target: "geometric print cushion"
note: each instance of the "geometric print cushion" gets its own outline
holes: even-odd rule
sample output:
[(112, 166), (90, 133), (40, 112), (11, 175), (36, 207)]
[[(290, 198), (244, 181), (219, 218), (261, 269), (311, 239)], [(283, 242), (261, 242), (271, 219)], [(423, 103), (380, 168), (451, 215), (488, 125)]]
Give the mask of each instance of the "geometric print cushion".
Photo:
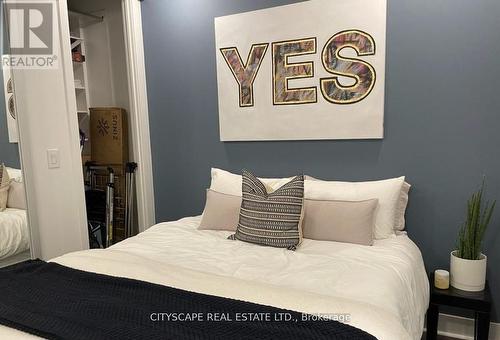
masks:
[(304, 175), (297, 176), (287, 183), (275, 191), (268, 193), (265, 185), (250, 172), (243, 170), (242, 177), (242, 201), (240, 209), (239, 223), (235, 234), (230, 236), (229, 239), (235, 239), (261, 245), (295, 250), (302, 240), (302, 225), (304, 189)]

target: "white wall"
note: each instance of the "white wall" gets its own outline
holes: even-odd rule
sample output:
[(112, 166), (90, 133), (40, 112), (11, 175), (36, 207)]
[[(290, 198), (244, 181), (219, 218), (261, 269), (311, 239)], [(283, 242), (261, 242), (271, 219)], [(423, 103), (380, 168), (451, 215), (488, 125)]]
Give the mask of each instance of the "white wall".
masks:
[[(88, 239), (84, 198), (83, 178), (80, 155), (76, 108), (74, 96), (71, 58), (68, 41), (69, 35), (66, 5), (65, 0), (56, 0), (60, 28), (54, 43), (60, 50), (59, 57), (59, 70), (14, 70), (13, 74), (17, 99), (18, 122), (20, 127), (21, 153), (28, 193), (27, 200), (33, 237), (32, 244), (34, 257), (48, 259), (69, 252), (88, 248)], [(60, 150), (60, 169), (47, 169), (47, 150), (55, 148)]]

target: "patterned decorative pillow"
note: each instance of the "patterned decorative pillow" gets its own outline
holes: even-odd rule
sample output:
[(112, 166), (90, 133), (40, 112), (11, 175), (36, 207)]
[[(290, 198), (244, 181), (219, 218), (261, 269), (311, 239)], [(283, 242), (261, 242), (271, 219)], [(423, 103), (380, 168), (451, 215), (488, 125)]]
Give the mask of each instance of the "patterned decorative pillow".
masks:
[(229, 238), (262, 245), (289, 249), (294, 251), (302, 240), (302, 226), (304, 187), (304, 175), (297, 176), (290, 181), (274, 191), (269, 193), (266, 187), (261, 181), (248, 171), (243, 170), (242, 191), (242, 200), (238, 226), (235, 234), (230, 236)]
[(8, 174), (7, 170), (4, 164), (0, 162), (0, 211), (4, 211), (6, 208), (8, 198), (8, 194), (10, 185), (10, 178)]

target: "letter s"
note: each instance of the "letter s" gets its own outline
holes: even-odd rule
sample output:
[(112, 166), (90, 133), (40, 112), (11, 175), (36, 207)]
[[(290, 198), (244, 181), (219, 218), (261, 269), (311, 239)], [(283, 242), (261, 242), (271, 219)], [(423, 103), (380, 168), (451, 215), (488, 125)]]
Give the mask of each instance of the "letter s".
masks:
[[(323, 78), (319, 81), (322, 94), (327, 101), (337, 104), (351, 104), (359, 102), (369, 95), (374, 86), (376, 79), (376, 72), (372, 65), (359, 59), (340, 56), (341, 50), (347, 47), (353, 48), (359, 56), (375, 55), (375, 40), (368, 34), (359, 30), (349, 30), (347, 31), (339, 32), (329, 39), (324, 48), (322, 54), (322, 62), (326, 71), (337, 76), (329, 78)], [(350, 86), (342, 86), (338, 80), (338, 75), (356, 79), (355, 84)]]

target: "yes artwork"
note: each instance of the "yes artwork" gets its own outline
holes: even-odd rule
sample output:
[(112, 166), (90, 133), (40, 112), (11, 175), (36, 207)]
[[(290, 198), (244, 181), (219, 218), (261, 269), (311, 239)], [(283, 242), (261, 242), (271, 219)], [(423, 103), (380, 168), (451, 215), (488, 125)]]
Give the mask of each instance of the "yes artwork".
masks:
[(220, 136), (222, 141), (348, 139), (360, 139), (383, 138), (385, 62), (386, 0), (312, 0), (296, 4), (215, 18)]

